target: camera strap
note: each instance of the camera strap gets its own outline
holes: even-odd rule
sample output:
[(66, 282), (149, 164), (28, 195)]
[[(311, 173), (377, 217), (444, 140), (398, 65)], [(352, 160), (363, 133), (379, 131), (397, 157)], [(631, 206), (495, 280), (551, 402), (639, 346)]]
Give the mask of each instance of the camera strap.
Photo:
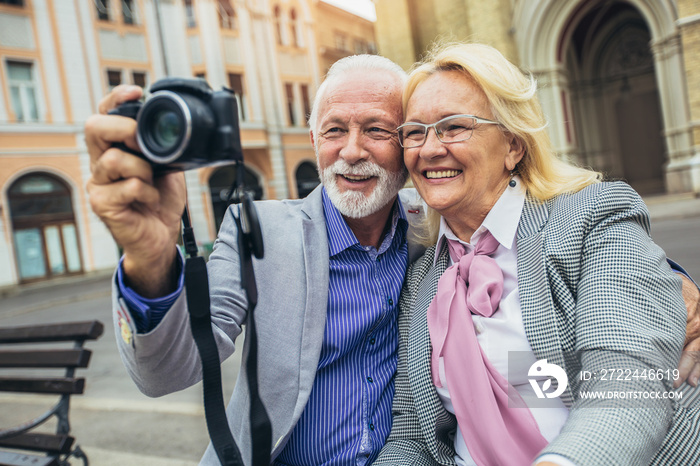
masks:
[[(243, 466), (241, 454), (230, 431), (223, 400), (220, 360), (211, 325), (209, 288), (206, 264), (202, 257), (197, 256), (197, 248), (190, 222), (187, 206), (183, 214), (183, 240), (188, 257), (185, 263), (185, 282), (192, 334), (199, 351), (202, 364), (203, 394), (206, 420), (210, 438), (222, 466)], [(250, 400), (250, 415), (252, 442), (252, 465), (257, 466), (269, 466), (270, 460), (272, 429), (268, 414), (259, 395), (257, 371), (257, 333), (253, 314), (258, 297), (251, 255), (256, 246), (247, 236), (251, 218), (254, 214), (251, 197), (246, 197), (239, 207), (239, 215), (233, 215), (238, 231), (238, 243), (240, 260), (241, 286), (245, 290), (248, 304), (247, 323), (248, 357), (246, 361), (246, 369)], [(262, 243), (256, 253), (256, 257), (262, 254)], [(241, 211), (244, 217), (242, 225)], [(256, 215), (253, 223), (257, 222)]]
[(208, 277), (206, 265), (204, 258), (197, 255), (197, 248), (189, 218), (189, 213), (186, 206), (182, 217), (183, 225), (183, 240), (186, 252), (189, 256), (185, 263), (185, 284), (187, 292), (187, 300), (192, 334), (199, 352), (202, 365), (203, 398), (206, 422), (210, 438), (222, 466), (243, 466), (241, 454), (232, 436), (226, 415), (222, 389), (220, 360), (216, 343), (213, 334), (210, 313), (210, 301)]
[(246, 338), (248, 342), (248, 357), (246, 361), (246, 367), (248, 386), (250, 397), (250, 415), (252, 442), (252, 465), (257, 466), (268, 466), (270, 462), (272, 431), (270, 419), (259, 394), (257, 370), (258, 366), (258, 344), (256, 322), (254, 315), (254, 310), (257, 304), (258, 296), (252, 261), (252, 250), (253, 246), (247, 236), (246, 229), (243, 224), (246, 217), (250, 220), (252, 205), (252, 200), (248, 195), (239, 206), (239, 215), (233, 215), (238, 229), (238, 243), (240, 259), (241, 283), (246, 292), (248, 307), (247, 329)]

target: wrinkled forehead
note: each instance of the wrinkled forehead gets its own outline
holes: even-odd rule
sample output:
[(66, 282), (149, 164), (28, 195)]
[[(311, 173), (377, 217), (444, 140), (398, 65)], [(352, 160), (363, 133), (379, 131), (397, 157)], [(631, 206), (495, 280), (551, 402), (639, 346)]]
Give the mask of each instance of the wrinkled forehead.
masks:
[(322, 102), (320, 106), (320, 116), (321, 120), (328, 112), (343, 107), (361, 108), (365, 110), (374, 110), (381, 113), (385, 113), (391, 118), (396, 118), (400, 123), (403, 114), (401, 105), (402, 85), (401, 81), (388, 72), (381, 70), (368, 70), (363, 72), (355, 71), (347, 73), (329, 83), (324, 93)]

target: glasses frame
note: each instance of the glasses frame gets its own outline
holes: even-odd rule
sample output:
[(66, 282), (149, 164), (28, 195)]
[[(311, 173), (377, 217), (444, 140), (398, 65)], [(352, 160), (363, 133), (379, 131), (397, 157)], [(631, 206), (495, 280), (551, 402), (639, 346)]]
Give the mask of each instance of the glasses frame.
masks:
[[(459, 114), (446, 117), (432, 124), (426, 124), (415, 122), (407, 122), (399, 126), (396, 130), (401, 147), (406, 148), (404, 149), (421, 147), (425, 144), (430, 128), (433, 128), (439, 141), (444, 144), (449, 144), (463, 142), (469, 140), (474, 132), (474, 128), (469, 132), (469, 136), (463, 139), (452, 141), (443, 141), (440, 133), (437, 129), (437, 125), (452, 119), (465, 117), (474, 119), (477, 124), (493, 124), (502, 126), (500, 122), (495, 121), (468, 114)], [(401, 136), (401, 128), (409, 125), (416, 125), (424, 127), (425, 129), (423, 140), (421, 144), (406, 147)]]

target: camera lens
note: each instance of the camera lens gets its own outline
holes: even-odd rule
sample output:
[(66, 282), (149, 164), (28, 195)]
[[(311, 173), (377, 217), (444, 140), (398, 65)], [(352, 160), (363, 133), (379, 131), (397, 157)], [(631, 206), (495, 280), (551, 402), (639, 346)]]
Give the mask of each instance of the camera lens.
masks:
[(143, 106), (138, 117), (138, 140), (140, 148), (147, 159), (156, 164), (169, 164), (175, 162), (182, 155), (190, 141), (192, 126), (191, 112), (187, 102), (183, 100), (187, 96), (182, 96), (170, 91), (158, 91)]
[(169, 110), (160, 110), (153, 116), (151, 133), (156, 144), (163, 150), (167, 151), (175, 147), (179, 141), (183, 130), (180, 120), (174, 112)]

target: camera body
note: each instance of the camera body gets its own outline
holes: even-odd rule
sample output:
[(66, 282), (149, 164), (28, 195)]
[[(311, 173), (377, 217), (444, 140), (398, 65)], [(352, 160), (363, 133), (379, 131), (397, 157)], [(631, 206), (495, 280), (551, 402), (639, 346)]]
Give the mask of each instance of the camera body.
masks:
[(137, 121), (137, 140), (142, 154), (137, 154), (150, 162), (155, 172), (179, 171), (243, 161), (236, 100), (232, 90), (225, 88), (214, 92), (205, 80), (197, 78), (164, 78), (153, 84), (150, 89), (152, 95), (143, 103), (136, 101), (126, 102), (108, 113), (133, 118)]

